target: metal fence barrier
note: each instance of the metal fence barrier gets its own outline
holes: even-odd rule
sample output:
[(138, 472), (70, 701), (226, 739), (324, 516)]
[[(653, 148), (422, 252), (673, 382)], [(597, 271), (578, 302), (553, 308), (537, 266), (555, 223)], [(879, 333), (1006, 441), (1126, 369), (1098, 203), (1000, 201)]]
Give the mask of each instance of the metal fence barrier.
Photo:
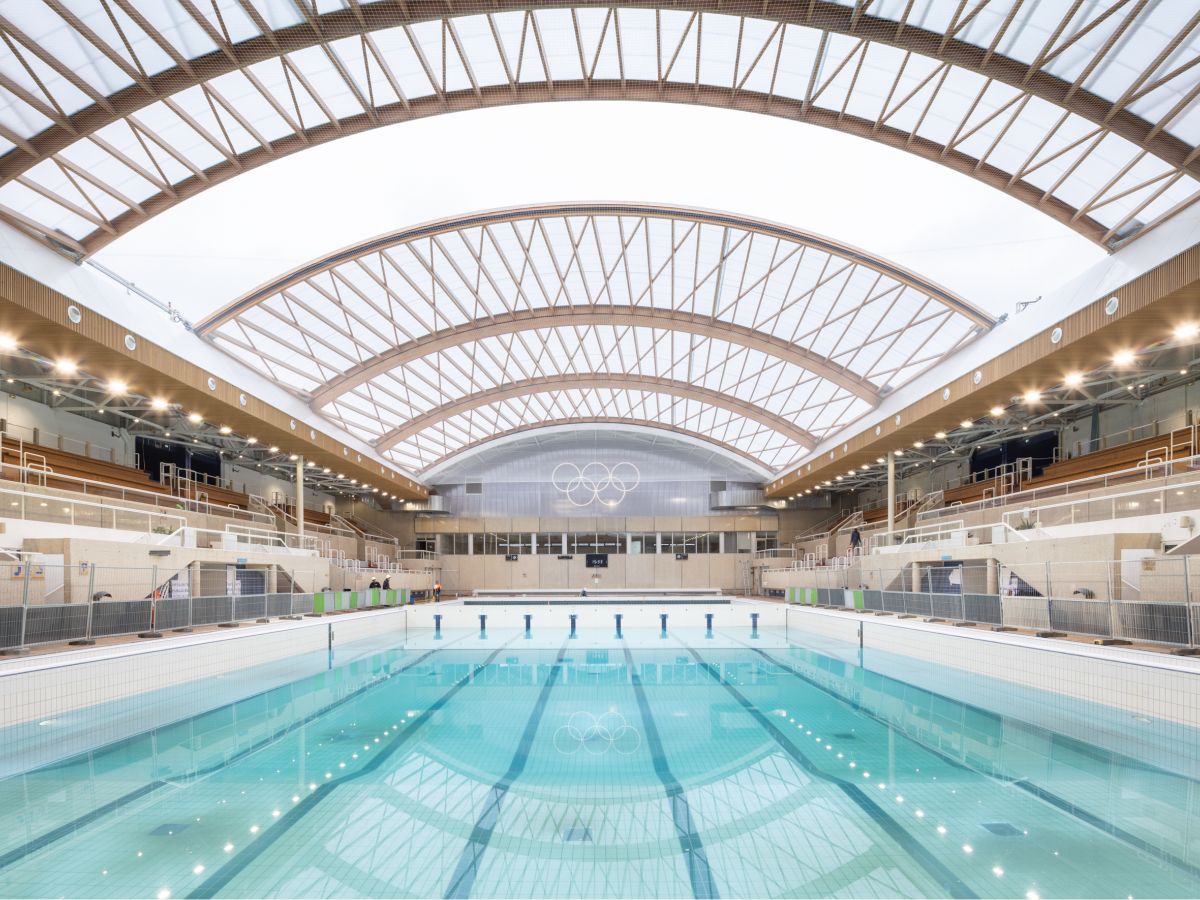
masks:
[[(949, 621), (957, 621), (1146, 643), (1193, 646), (1200, 635), (1200, 604), (1147, 601), (1118, 602), (973, 593), (953, 594), (866, 589), (858, 590), (820, 588), (811, 590), (814, 604)], [(806, 589), (801, 589), (793, 603), (805, 604)]]
[(854, 606), (872, 611), (1083, 636), (1100, 639), (1195, 647), (1200, 641), (1200, 566), (1188, 556), (1162, 556), (1132, 550), (1121, 560), (1027, 561), (918, 561), (897, 565), (877, 556), (865, 557), (849, 566), (820, 566), (788, 571), (793, 577), (785, 592), (791, 600), (837, 607)]
[(309, 593), (275, 593), (259, 595), (129, 600), (99, 599), (90, 603), (42, 604), (32, 606), (0, 605), (0, 649), (11, 649), (49, 643), (90, 640), (105, 637), (188, 628), (196, 626), (309, 613), (313, 611), (313, 595)]

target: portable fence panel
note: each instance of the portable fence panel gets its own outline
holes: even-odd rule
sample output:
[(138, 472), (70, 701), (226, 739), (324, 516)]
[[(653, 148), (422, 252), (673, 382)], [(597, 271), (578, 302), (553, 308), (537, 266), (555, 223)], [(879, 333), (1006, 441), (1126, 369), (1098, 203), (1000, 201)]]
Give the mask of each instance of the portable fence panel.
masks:
[(863, 591), (863, 608), (869, 610), (883, 610), (883, 592), (879, 590), (868, 589)]
[(181, 628), (189, 625), (189, 606), (192, 601), (188, 598), (167, 598), (157, 600), (155, 609), (154, 620), (155, 628), (159, 630)]
[(905, 604), (904, 613), (923, 617), (931, 617), (933, 614), (932, 608), (931, 595), (927, 593), (910, 593), (902, 595), (905, 599)]
[(0, 606), (0, 647), (6, 648), (19, 646), (21, 638), (21, 623), (23, 610), (21, 606), (7, 606)]
[(93, 603), (93, 616), (92, 635), (96, 637), (134, 633), (149, 630), (152, 604), (150, 600), (131, 601), (103, 600)]
[(314, 593), (298, 593), (292, 595), (291, 606), (291, 614), (298, 615), (314, 612)]
[(277, 617), (292, 614), (293, 596), (289, 593), (273, 593), (266, 596), (266, 615), (270, 617)]
[(1002, 624), (1006, 626), (1039, 630), (1050, 629), (1050, 615), (1048, 599), (1041, 597), (1017, 596), (1005, 596), (1001, 598)]
[(233, 620), (233, 599), (228, 596), (209, 596), (193, 598), (193, 624), (198, 625), (228, 622)]
[(1067, 632), (1074, 632), (1099, 636), (1111, 636), (1111, 605), (1105, 602), (1053, 598), (1050, 602), (1050, 628)]
[(85, 637), (88, 609), (86, 604), (30, 606), (25, 631), (25, 644), (56, 643)]
[(974, 593), (963, 594), (965, 617), (968, 621), (980, 622), (999, 625), (1002, 621), (1001, 603), (998, 595)]
[(233, 598), (233, 619), (240, 620), (256, 619), (266, 616), (266, 595), (255, 595), (241, 596)]
[(882, 610), (897, 613), (903, 613), (907, 612), (906, 599), (908, 595), (903, 592), (891, 591), (884, 591), (882, 594)]
[(930, 594), (931, 615), (935, 617), (960, 620), (964, 618), (963, 613), (963, 597), (959, 594)]
[(1153, 602), (1119, 603), (1116, 608), (1119, 631), (1116, 636), (1127, 640), (1180, 644), (1189, 644), (1191, 640), (1188, 617), (1188, 607), (1184, 604), (1173, 604)]

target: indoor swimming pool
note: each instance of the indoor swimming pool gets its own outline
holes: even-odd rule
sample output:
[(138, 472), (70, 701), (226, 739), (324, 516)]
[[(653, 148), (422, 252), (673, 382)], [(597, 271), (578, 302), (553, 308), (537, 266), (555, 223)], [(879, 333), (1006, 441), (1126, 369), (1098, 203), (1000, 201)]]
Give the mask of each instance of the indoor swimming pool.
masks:
[[(953, 678), (943, 696), (881, 674), (887, 661), (855, 646), (768, 629), (641, 629), (581, 628), (575, 636), (516, 628), (409, 630), (390, 647), (308, 654), (309, 674), (243, 697), (0, 780), (0, 895), (8, 897), (786, 897), (1194, 897), (1200, 895), (1200, 830), (1195, 733), (1078, 703), (1077, 718), (1098, 722), (1094, 741), (1051, 731), (1036, 721), (952, 699)], [(129, 697), (93, 714), (120, 718), (170, 707), (170, 688), (160, 697)], [(34, 725), (41, 733), (72, 729), (70, 714)], [(1006, 684), (975, 682), (1005, 707)], [(1120, 751), (1131, 746), (1157, 747), (1135, 758)]]

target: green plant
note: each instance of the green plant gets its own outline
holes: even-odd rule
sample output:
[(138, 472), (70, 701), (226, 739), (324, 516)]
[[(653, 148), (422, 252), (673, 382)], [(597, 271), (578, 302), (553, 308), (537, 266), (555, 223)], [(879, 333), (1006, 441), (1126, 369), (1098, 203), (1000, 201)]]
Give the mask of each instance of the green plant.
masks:
[(173, 529), (169, 526), (163, 525), (157, 525), (152, 528), (152, 533), (157, 534), (169, 535), (173, 533)]
[(1015, 530), (1029, 530), (1033, 529), (1037, 526), (1034, 521), (1028, 518), (1020, 519), (1015, 526)]

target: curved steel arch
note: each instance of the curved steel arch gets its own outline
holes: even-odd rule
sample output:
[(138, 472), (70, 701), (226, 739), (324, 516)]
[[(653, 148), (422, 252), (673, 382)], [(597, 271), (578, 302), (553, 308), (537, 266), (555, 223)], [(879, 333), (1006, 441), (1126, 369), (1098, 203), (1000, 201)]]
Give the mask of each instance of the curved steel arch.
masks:
[(555, 427), (586, 425), (596, 424), (626, 426), (670, 433), (691, 438), (711, 446), (716, 450), (745, 461), (760, 473), (772, 471), (752, 454), (701, 432), (666, 423), (646, 419), (603, 416), (588, 416), (576, 418), (560, 418), (525, 424), (492, 434), (484, 438), (467, 443), (421, 468), (416, 474), (424, 478), (432, 470), (455, 458), (497, 441), (528, 433)]
[(452, 402), (434, 408), (389, 431), (375, 442), (374, 449), (382, 454), (426, 429), (450, 418), (493, 403), (528, 395), (570, 389), (642, 390), (702, 402), (758, 423), (786, 437), (802, 447), (811, 450), (816, 444), (815, 437), (783, 417), (770, 413), (751, 403), (729, 395), (683, 381), (632, 374), (571, 374), (549, 376), (509, 382), (487, 390), (473, 393)]
[[(234, 174), (306, 146), (394, 121), (481, 106), (554, 99), (650, 99), (718, 105), (799, 119), (880, 140), (957, 168), (1035, 205), (1091, 238), (1105, 243), (1119, 228), (1107, 228), (1087, 216), (1088, 207), (1074, 208), (1021, 178), (1021, 172), (1004, 172), (950, 146), (924, 140), (883, 123), (818, 109), (809, 99), (796, 103), (771, 94), (753, 93), (736, 84), (726, 87), (587, 77), (579, 82), (524, 83), (510, 76), (510, 84), (454, 92), (439, 88), (431, 102), (407, 99), (392, 110), (366, 99), (329, 48), (330, 42), (440, 19), (451, 21), (464, 15), (539, 10), (527, 2), (497, 0), (478, 10), (464, 10), (446, 1), (414, 4), (399, 0), (382, 0), (317, 14), (301, 3), (308, 20), (273, 31), (249, 2), (241, 7), (262, 34), (236, 44), (190, 4), (183, 6), (218, 49), (188, 60), (127, 1), (121, 8), (175, 64), (151, 76), (57, 4), (56, 13), (133, 83), (109, 95), (102, 95), (10, 22), (0, 19), (9, 39), (58, 73), (92, 102), (71, 114), (14, 84), (16, 97), (52, 124), (35, 135), (5, 134), (14, 146), (0, 160), (0, 182), (10, 182), (77, 141), (192, 86), (204, 85), (208, 102), (226, 106), (210, 80), (291, 52), (321, 46), (364, 111), (315, 128), (300, 127), (279, 140), (260, 140), (261, 147), (247, 153), (228, 153), (226, 162), (200, 170), (184, 182), (164, 183), (159, 194), (131, 206), (127, 213), (96, 222), (96, 230), (78, 242), (11, 210), (7, 216), (14, 224), (88, 254), (152, 215)], [(1128, 111), (1127, 104), (1158, 86), (1150, 78), (1196, 25), (1168, 40), (1162, 55), (1114, 102), (1088, 91), (1081, 83), (1120, 42), (1116, 39), (1133, 26), (1142, 6), (1117, 4), (1100, 17), (1114, 16), (1119, 28), (1072, 83), (1042, 68), (1096, 24), (1085, 16), (1076, 21), (1074, 3), (1032, 64), (1004, 56), (996, 47), (1017, 10), (1016, 6), (989, 47), (959, 37), (980, 10), (958, 10), (943, 33), (909, 23), (875, 15), (862, 3), (851, 7), (825, 0), (653, 0), (627, 0), (622, 7), (737, 16), (784, 25), (803, 26), (893, 48), (978, 74), (1075, 115), (1128, 142), (1180, 173), (1200, 178), (1200, 155), (1165, 127), (1182, 112), (1178, 105), (1156, 123)], [(577, 0), (561, 9), (612, 8), (611, 3)], [(1163, 77), (1175, 78), (1184, 68)]]
[(314, 410), (319, 410), (347, 392), (379, 376), (421, 358), (467, 342), (493, 336), (549, 328), (594, 325), (628, 326), (666, 329), (725, 341), (780, 358), (834, 383), (874, 405), (880, 401), (879, 392), (865, 379), (820, 355), (776, 337), (747, 327), (716, 320), (699, 320), (687, 313), (650, 307), (618, 306), (579, 307), (567, 306), (518, 311), (500, 316), (484, 318), (439, 331), (422, 338), (388, 350), (348, 371), (313, 393), (310, 402)]

